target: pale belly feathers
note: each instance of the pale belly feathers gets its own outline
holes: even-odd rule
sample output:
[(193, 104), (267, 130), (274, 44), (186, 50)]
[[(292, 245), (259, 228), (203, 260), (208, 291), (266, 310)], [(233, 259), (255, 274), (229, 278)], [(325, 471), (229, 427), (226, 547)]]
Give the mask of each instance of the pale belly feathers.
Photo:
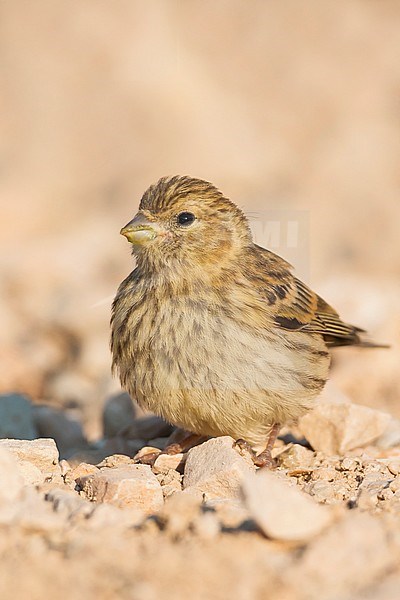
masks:
[(231, 435), (234, 439), (243, 438), (255, 445), (263, 442), (271, 426), (277, 422), (282, 424), (298, 417), (310, 408), (327, 379), (329, 360), (323, 340), (318, 336), (297, 332), (286, 332), (276, 329), (266, 331), (240, 326), (221, 312), (213, 314), (200, 305), (189, 311), (184, 303), (175, 300), (161, 312), (147, 310), (144, 314), (132, 312), (130, 319), (132, 363), (119, 365), (121, 379), (132, 396), (138, 403), (176, 425), (203, 435)]

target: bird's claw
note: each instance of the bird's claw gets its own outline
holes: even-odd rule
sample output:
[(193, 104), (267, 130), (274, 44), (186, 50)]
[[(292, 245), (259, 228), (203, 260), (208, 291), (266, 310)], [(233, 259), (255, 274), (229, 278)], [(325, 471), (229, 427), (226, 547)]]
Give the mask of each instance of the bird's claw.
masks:
[(271, 451), (267, 448), (258, 455), (247, 441), (243, 439), (238, 439), (232, 446), (237, 449), (241, 455), (248, 454), (251, 458), (255, 466), (261, 468), (265, 468), (269, 469), (275, 466), (275, 462), (271, 455)]
[(161, 451), (157, 452), (149, 452), (145, 454), (137, 456), (135, 456), (134, 460), (134, 464), (141, 464), (148, 465), (152, 467), (154, 464), (156, 460), (160, 455)]

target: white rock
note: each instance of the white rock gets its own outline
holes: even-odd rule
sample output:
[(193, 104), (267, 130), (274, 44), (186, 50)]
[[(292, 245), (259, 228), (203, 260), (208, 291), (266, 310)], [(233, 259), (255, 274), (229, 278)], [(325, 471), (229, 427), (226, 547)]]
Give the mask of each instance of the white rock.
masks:
[(185, 466), (183, 484), (184, 489), (195, 488), (204, 493), (207, 499), (223, 497), (238, 497), (242, 480), (244, 476), (255, 471), (255, 466), (249, 456), (242, 456), (233, 446), (235, 441), (230, 437), (224, 436), (211, 439), (189, 450)]
[(286, 449), (277, 457), (277, 461), (280, 466), (287, 469), (307, 468), (313, 463), (315, 456), (313, 452), (306, 448), (298, 444), (294, 444), (287, 449)]
[(54, 511), (57, 512), (63, 513), (69, 517), (75, 517), (79, 515), (80, 517), (85, 518), (90, 516), (94, 509), (94, 505), (74, 491), (67, 489), (57, 488), (49, 491), (46, 495), (45, 499), (53, 504)]
[(0, 448), (0, 504), (9, 503), (13, 503), (20, 497), (24, 484), (22, 477), (19, 472), (15, 458), (9, 451), (4, 448)]
[(328, 455), (337, 454), (342, 455), (350, 450), (367, 445), (381, 436), (386, 429), (391, 418), (389, 414), (366, 407), (345, 402), (321, 402), (316, 408), (305, 415), (299, 421), (299, 429), (316, 451), (321, 451)]
[(152, 472), (150, 466), (137, 464), (138, 465), (130, 465), (113, 468), (105, 468), (100, 470), (96, 473), (78, 479), (78, 483), (88, 499), (94, 502), (109, 503), (121, 508), (126, 507), (142, 509), (147, 515), (158, 511), (163, 505), (163, 495), (161, 487), (156, 477)]
[(285, 479), (275, 473), (265, 470), (260, 470), (257, 474), (246, 477), (242, 485), (245, 503), (253, 519), (267, 537), (283, 541), (304, 542), (316, 535), (328, 526), (333, 519), (333, 514), (330, 509), (318, 505), (308, 496), (292, 485)]
[(60, 474), (59, 456), (57, 447), (53, 439), (39, 439), (33, 440), (22, 440), (6, 439), (0, 440), (0, 449), (4, 448), (13, 454), (16, 460), (19, 472), (27, 484), (37, 483), (41, 483), (46, 479), (53, 477)]
[(37, 429), (34, 422), (33, 407), (31, 403), (25, 396), (18, 394), (8, 394), (4, 395), (0, 395), (0, 438), (7, 438), (32, 440), (38, 437)]
[(163, 454), (162, 452), (157, 458), (154, 463), (153, 467), (153, 471), (157, 474), (166, 473), (170, 470), (178, 470), (182, 469), (186, 461), (186, 457), (183, 453), (179, 453), (174, 455)]
[[(347, 511), (326, 533), (312, 540), (306, 548), (300, 561), (293, 565), (288, 575), (293, 584), (293, 597), (298, 597), (298, 590), (307, 590), (300, 597), (316, 599), (321, 598), (341, 599), (360, 598), (376, 598), (375, 589), (376, 582), (380, 581), (384, 574), (396, 569), (397, 545), (392, 543), (389, 531), (385, 530), (385, 522), (368, 514), (357, 511)], [(355, 590), (371, 591), (372, 592), (358, 595)], [(385, 596), (385, 598), (398, 598), (398, 590), (394, 595)]]
[(375, 445), (380, 448), (387, 449), (396, 446), (400, 446), (400, 420), (391, 418), (385, 430), (380, 437), (376, 440)]
[(236, 528), (246, 521), (250, 520), (250, 515), (248, 509), (243, 504), (242, 500), (237, 500), (222, 498), (220, 499), (216, 499), (210, 500), (205, 503), (205, 507), (212, 510), (216, 515), (220, 523), (227, 528)]
[(39, 485), (43, 483), (46, 478), (40, 469), (34, 464), (30, 462), (23, 460), (19, 460), (17, 466), (18, 472), (22, 477), (25, 485)]
[(109, 504), (97, 504), (89, 517), (87, 523), (91, 528), (103, 531), (107, 527), (111, 527), (114, 532), (117, 527), (126, 528), (138, 525), (146, 518), (146, 514), (142, 510), (135, 508), (117, 508), (116, 506)]
[(200, 514), (202, 502), (202, 497), (197, 497), (194, 495), (178, 492), (167, 499), (163, 508), (159, 515), (159, 517), (164, 526), (172, 536), (177, 537), (181, 536), (188, 532), (192, 525), (198, 518)]
[(400, 456), (397, 460), (395, 459), (389, 460), (388, 465), (387, 465), (390, 472), (394, 475), (398, 475), (400, 472)]
[(121, 454), (115, 454), (106, 457), (99, 463), (95, 466), (98, 468), (105, 468), (103, 467), (112, 468), (119, 467), (128, 465), (132, 464), (132, 460), (129, 456)]
[(208, 540), (212, 539), (217, 537), (220, 532), (221, 528), (219, 520), (216, 514), (212, 512), (202, 512), (193, 522), (191, 528), (196, 535), (203, 539)]
[(65, 525), (65, 516), (61, 513), (56, 513), (53, 509), (50, 503), (45, 501), (32, 487), (25, 487), (23, 501), (17, 504), (17, 513), (14, 520), (18, 527), (28, 532), (43, 534), (44, 533), (59, 532)]

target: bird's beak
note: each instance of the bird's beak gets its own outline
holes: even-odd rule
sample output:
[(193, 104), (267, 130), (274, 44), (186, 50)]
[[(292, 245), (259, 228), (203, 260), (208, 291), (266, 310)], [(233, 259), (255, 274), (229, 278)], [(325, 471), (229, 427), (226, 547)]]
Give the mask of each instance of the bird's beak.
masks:
[(129, 242), (134, 245), (141, 245), (154, 239), (160, 232), (160, 227), (155, 223), (150, 221), (139, 211), (134, 218), (126, 225), (121, 229), (120, 234), (126, 237)]

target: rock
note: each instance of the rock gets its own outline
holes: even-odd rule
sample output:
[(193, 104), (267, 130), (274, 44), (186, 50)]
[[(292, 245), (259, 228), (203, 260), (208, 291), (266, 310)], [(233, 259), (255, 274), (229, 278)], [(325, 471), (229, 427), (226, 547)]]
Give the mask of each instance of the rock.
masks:
[(91, 464), (85, 463), (81, 463), (75, 467), (71, 469), (65, 474), (64, 478), (65, 484), (75, 489), (76, 481), (79, 479), (84, 477), (98, 472), (98, 468)]
[(193, 523), (191, 528), (195, 535), (196, 535), (202, 539), (207, 540), (213, 539), (217, 537), (220, 532), (221, 527), (218, 518), (216, 514), (212, 512), (201, 512), (197, 519), (195, 519)]
[(134, 460), (137, 460), (142, 459), (148, 455), (153, 456), (153, 455), (158, 457), (159, 453), (161, 452), (159, 448), (151, 446), (144, 446), (134, 455)]
[(379, 472), (375, 471), (367, 472), (359, 487), (357, 501), (357, 506), (363, 510), (368, 510), (375, 507), (378, 501), (378, 498), (385, 489), (388, 489), (393, 479), (388, 472), (387, 476)]
[(39, 485), (43, 483), (46, 477), (38, 467), (34, 464), (30, 462), (20, 460), (17, 465), (18, 471), (22, 477), (24, 481), (25, 485)]
[(400, 445), (400, 420), (391, 418), (385, 430), (376, 441), (375, 444), (378, 447), (384, 449), (388, 449), (392, 447)]
[(63, 513), (69, 518), (76, 518), (78, 516), (81, 518), (86, 518), (91, 515), (94, 509), (94, 505), (87, 500), (71, 490), (59, 488), (50, 491), (46, 494), (45, 498), (47, 501), (52, 503), (55, 512)]
[(194, 523), (199, 518), (202, 503), (202, 499), (190, 494), (186, 494), (182, 492), (178, 492), (167, 499), (161, 512), (159, 513), (158, 518), (162, 524), (173, 537), (180, 537), (187, 533)]
[(365, 474), (374, 474), (381, 478), (387, 478), (391, 475), (387, 465), (385, 462), (369, 458), (365, 458), (367, 459), (363, 459), (363, 469)]
[(116, 527), (125, 528), (130, 528), (141, 524), (146, 517), (145, 513), (142, 510), (133, 508), (130, 509), (126, 508), (122, 509), (110, 504), (100, 504), (94, 505), (94, 509), (89, 516), (88, 520), (88, 524), (91, 528), (103, 531), (105, 527), (111, 527), (114, 533)]
[(103, 422), (103, 433), (106, 438), (111, 438), (118, 435), (135, 420), (136, 412), (132, 401), (130, 397), (127, 393), (120, 393), (109, 398), (104, 405), (102, 418)]
[(314, 497), (317, 502), (322, 503), (330, 504), (335, 502), (336, 498), (336, 494), (335, 487), (326, 481), (320, 480), (311, 482), (306, 486), (305, 490), (309, 495)]
[(23, 479), (19, 472), (15, 457), (6, 449), (0, 447), (0, 505), (7, 503), (13, 503), (20, 497), (24, 484)]
[(385, 488), (378, 493), (378, 499), (385, 502), (390, 501), (393, 496), (394, 492), (388, 487), (389, 488)]
[(350, 450), (367, 445), (380, 437), (387, 427), (391, 417), (386, 413), (346, 402), (322, 402), (316, 408), (305, 415), (299, 421), (299, 428), (314, 449), (329, 455), (338, 454), (342, 455)]
[(132, 464), (132, 459), (128, 456), (121, 454), (113, 454), (115, 455), (105, 457), (101, 462), (96, 465), (98, 468), (102, 468), (106, 467), (109, 468), (113, 468), (127, 465), (128, 464)]
[(351, 457), (346, 457), (341, 461), (340, 466), (340, 470), (345, 471), (355, 471), (359, 469), (360, 467), (360, 459), (355, 458)]
[(153, 467), (153, 472), (157, 474), (162, 473), (166, 474), (171, 469), (182, 472), (186, 461), (186, 455), (179, 453), (174, 455), (160, 454), (155, 461)]
[(292, 485), (284, 478), (272, 472), (265, 470), (261, 470), (256, 474), (249, 475), (243, 480), (242, 489), (246, 505), (253, 519), (266, 536), (282, 541), (305, 542), (326, 528), (333, 521), (334, 513), (327, 508), (317, 504), (308, 496)]
[(337, 471), (331, 466), (323, 466), (314, 469), (311, 474), (311, 479), (315, 481), (319, 480), (323, 480), (327, 482), (333, 482), (338, 475)]
[(0, 448), (4, 448), (10, 451), (16, 459), (18, 470), (26, 484), (37, 484), (41, 483), (45, 480), (60, 474), (59, 456), (57, 447), (53, 439), (44, 439), (40, 438), (31, 441), (25, 440), (13, 440), (15, 439), (0, 440)]
[(38, 433), (34, 421), (33, 406), (27, 397), (19, 394), (5, 394), (0, 396), (0, 438), (6, 438), (32, 440), (38, 437)]
[(390, 472), (391, 473), (394, 475), (398, 475), (400, 472), (400, 458), (396, 460), (394, 459), (390, 460), (387, 465)]
[(82, 489), (86, 497), (92, 502), (109, 503), (121, 508), (125, 507), (138, 508), (149, 514), (156, 512), (163, 506), (163, 494), (160, 484), (148, 465), (130, 465), (113, 468), (105, 468), (100, 470), (96, 473), (79, 478), (77, 482)]
[(182, 491), (181, 479), (181, 475), (177, 471), (173, 469), (169, 469), (166, 473), (159, 473), (156, 475), (157, 479), (162, 487), (164, 498), (168, 497), (174, 493)]
[(329, 594), (322, 593), (324, 598), (353, 598), (356, 589), (368, 589), (372, 582), (376, 581), (391, 569), (397, 562), (397, 554), (390, 545), (388, 536), (382, 522), (366, 513), (361, 513), (350, 511), (324, 534), (312, 541), (305, 550), (301, 559), (288, 571), (287, 576), (294, 584), (294, 597), (298, 597), (297, 593), (299, 589), (306, 589), (307, 593), (303, 597), (315, 599), (321, 598), (321, 590), (329, 590)]
[(240, 489), (244, 476), (255, 471), (254, 465), (250, 457), (240, 455), (233, 446), (235, 441), (230, 437), (225, 436), (211, 439), (189, 450), (184, 471), (183, 489), (195, 488), (204, 493), (207, 499), (223, 497), (238, 497)]
[(24, 489), (24, 496), (22, 502), (18, 503), (16, 515), (14, 519), (15, 526), (16, 525), (27, 533), (36, 533), (43, 534), (59, 532), (65, 527), (65, 515), (54, 511), (50, 503), (45, 501), (33, 488), (29, 487)]
[(77, 421), (68, 417), (65, 413), (48, 406), (39, 405), (33, 407), (34, 420), (38, 433), (38, 437), (54, 439), (62, 456), (67, 456), (72, 453), (87, 447), (87, 441), (84, 436), (80, 423)]
[(310, 467), (314, 460), (315, 456), (313, 452), (306, 448), (298, 444), (293, 444), (292, 446), (280, 453), (276, 459), (278, 464), (283, 468), (292, 469), (305, 468)]
[(390, 482), (389, 487), (394, 493), (399, 491), (400, 489), (400, 478), (398, 475), (395, 479)]
[(213, 511), (216, 515), (221, 525), (225, 528), (237, 528), (247, 521), (250, 521), (250, 515), (248, 510), (241, 501), (237, 500), (222, 498), (210, 500), (205, 503), (205, 508)]
[(59, 461), (60, 471), (62, 477), (65, 477), (69, 471), (73, 470), (67, 460), (63, 459)]

